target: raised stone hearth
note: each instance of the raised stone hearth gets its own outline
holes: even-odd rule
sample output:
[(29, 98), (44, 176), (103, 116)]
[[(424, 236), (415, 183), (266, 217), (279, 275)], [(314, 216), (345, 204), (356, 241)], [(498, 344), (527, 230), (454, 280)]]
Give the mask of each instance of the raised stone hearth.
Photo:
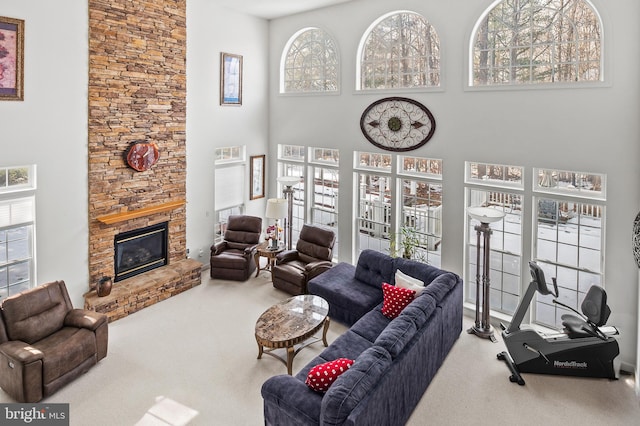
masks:
[(184, 259), (128, 279), (115, 283), (111, 292), (108, 296), (98, 297), (94, 290), (85, 296), (85, 308), (106, 314), (110, 322), (124, 317), (196, 286), (201, 283), (201, 272), (202, 264), (192, 259)]

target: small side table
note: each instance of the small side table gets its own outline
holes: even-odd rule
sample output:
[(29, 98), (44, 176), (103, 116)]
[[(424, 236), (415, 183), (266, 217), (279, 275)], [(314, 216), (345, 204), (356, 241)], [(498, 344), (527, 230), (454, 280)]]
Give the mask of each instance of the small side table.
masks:
[[(284, 246), (279, 246), (275, 249), (269, 247), (269, 241), (265, 241), (257, 246), (256, 252), (254, 256), (254, 260), (256, 265), (256, 277), (258, 276), (261, 270), (267, 270), (271, 271), (276, 262), (276, 256), (284, 250)], [(264, 268), (260, 268), (260, 257), (267, 257), (267, 263)]]

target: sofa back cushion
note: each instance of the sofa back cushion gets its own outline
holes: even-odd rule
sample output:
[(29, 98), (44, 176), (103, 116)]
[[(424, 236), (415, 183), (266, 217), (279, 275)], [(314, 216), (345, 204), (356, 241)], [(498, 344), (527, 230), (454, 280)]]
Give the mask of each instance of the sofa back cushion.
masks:
[(62, 328), (66, 314), (73, 308), (71, 304), (64, 281), (56, 281), (31, 289), (5, 299), (2, 304), (1, 308), (8, 338), (12, 340), (19, 340), (31, 344), (49, 335)]
[(394, 271), (393, 258), (383, 253), (373, 250), (367, 249), (362, 251), (359, 257), (355, 273), (355, 278), (360, 281), (368, 285), (378, 288), (382, 288), (383, 283), (394, 283)]
[(444, 272), (444, 273), (435, 278), (432, 282), (427, 285), (423, 293), (430, 295), (434, 298), (437, 305), (440, 306), (442, 301), (452, 290), (455, 286), (462, 283), (459, 276), (450, 272)]
[(416, 323), (409, 317), (405, 315), (401, 315), (390, 322), (388, 326), (383, 330), (373, 344), (377, 345), (388, 351), (392, 359), (395, 359), (402, 351), (405, 347), (414, 337), (417, 331)]
[[(420, 280), (424, 282), (425, 286), (439, 276), (445, 273), (445, 271), (425, 263), (399, 257), (397, 258), (393, 258), (394, 268), (394, 273), (396, 270), (400, 270), (405, 274), (409, 276)], [(395, 284), (394, 280), (393, 284)]]
[(360, 354), (348, 371), (339, 376), (322, 399), (321, 408), (321, 417), (323, 425), (342, 425), (356, 406), (374, 390), (381, 378), (389, 368), (392, 362), (390, 354), (384, 348), (373, 346)]

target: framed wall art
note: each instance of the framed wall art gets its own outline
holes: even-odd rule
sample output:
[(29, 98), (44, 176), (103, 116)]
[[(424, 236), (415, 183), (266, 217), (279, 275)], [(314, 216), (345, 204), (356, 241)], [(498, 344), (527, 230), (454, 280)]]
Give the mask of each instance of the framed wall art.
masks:
[(237, 55), (221, 52), (220, 87), (220, 105), (242, 105), (242, 76), (243, 58), (241, 55)]
[(250, 200), (258, 199), (265, 197), (265, 155), (260, 155), (256, 156), (250, 156)]
[(0, 17), (0, 100), (23, 100), (23, 69), (24, 47), (24, 21), (22, 20), (5, 17)]

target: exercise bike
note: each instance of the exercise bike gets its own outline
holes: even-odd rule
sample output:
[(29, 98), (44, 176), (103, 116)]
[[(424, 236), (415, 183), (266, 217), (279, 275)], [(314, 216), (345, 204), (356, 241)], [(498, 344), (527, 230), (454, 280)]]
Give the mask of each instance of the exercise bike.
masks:
[[(604, 327), (611, 311), (607, 304), (606, 292), (599, 286), (592, 286), (587, 293), (581, 305), (582, 315), (574, 309), (554, 299), (558, 297), (558, 289), (556, 278), (552, 278), (553, 290), (548, 287), (542, 269), (533, 260), (529, 264), (532, 280), (524, 296), (520, 302), (509, 326), (500, 325), (502, 329), (502, 336), (508, 351), (497, 354), (498, 359), (505, 361), (511, 372), (510, 381), (525, 385), (520, 373), (533, 373), (616, 379), (619, 373), (619, 363), (613, 361), (619, 354), (618, 341), (612, 336), (619, 335), (618, 329), (611, 326)], [(551, 294), (554, 298), (553, 302), (574, 312), (580, 316), (565, 314), (561, 316), (564, 332), (546, 335), (539, 332), (530, 327), (521, 328), (521, 323), (536, 292), (545, 295)]]

